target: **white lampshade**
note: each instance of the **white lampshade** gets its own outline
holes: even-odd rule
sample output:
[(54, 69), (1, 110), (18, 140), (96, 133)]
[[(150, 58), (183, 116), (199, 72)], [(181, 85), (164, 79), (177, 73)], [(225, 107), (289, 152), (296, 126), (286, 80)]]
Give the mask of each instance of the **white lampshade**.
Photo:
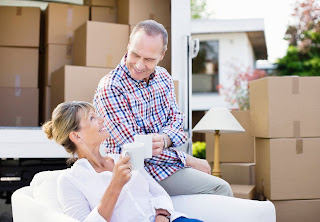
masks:
[(211, 108), (205, 115), (197, 124), (193, 129), (193, 132), (205, 133), (214, 132), (219, 129), (219, 133), (230, 133), (241, 132), (245, 132), (244, 128), (239, 123), (227, 108), (222, 107), (219, 107), (215, 108)]

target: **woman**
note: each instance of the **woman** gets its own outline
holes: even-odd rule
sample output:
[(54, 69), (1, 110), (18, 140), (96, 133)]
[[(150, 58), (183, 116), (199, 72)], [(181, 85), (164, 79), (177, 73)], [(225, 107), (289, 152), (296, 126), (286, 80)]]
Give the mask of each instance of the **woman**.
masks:
[(163, 222), (168, 221), (180, 222), (181, 221), (199, 221), (192, 219), (187, 219), (184, 214), (174, 211), (171, 199), (161, 186), (154, 181), (145, 170), (131, 172), (131, 164), (129, 161), (130, 157), (126, 156), (122, 158), (115, 164), (112, 158), (100, 156), (100, 143), (110, 136), (104, 125), (103, 119), (96, 114), (93, 106), (86, 102), (75, 102), (66, 102), (58, 105), (53, 112), (52, 116), (52, 120), (47, 122), (43, 125), (43, 129), (49, 139), (53, 139), (65, 148), (67, 152), (78, 155), (78, 158), (71, 168), (61, 175), (58, 180), (58, 199), (65, 213), (70, 216), (80, 221), (149, 221)]

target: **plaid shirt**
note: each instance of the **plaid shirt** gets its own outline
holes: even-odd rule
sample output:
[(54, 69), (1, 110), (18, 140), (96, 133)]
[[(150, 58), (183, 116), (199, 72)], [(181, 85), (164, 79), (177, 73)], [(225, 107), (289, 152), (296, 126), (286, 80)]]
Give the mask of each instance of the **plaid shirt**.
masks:
[(105, 124), (112, 135), (104, 143), (107, 153), (121, 153), (121, 149), (124, 144), (133, 142), (133, 137), (137, 134), (164, 133), (169, 136), (172, 142), (172, 147), (163, 150), (161, 154), (145, 160), (145, 169), (155, 180), (160, 181), (168, 177), (178, 170), (185, 167), (186, 154), (173, 148), (181, 145), (188, 139), (182, 127), (184, 117), (177, 107), (174, 91), (174, 87), (172, 77), (164, 68), (157, 66), (154, 73), (150, 74), (149, 84), (142, 80), (136, 80), (131, 77), (128, 69), (125, 64), (127, 55), (125, 55), (118, 66), (111, 72), (101, 79), (96, 91), (94, 98), (94, 105), (97, 111), (106, 120)]

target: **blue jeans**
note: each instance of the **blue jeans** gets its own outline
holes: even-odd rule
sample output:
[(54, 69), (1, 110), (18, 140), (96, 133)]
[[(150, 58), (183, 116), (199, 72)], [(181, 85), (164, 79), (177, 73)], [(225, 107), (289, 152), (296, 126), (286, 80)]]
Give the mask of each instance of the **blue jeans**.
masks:
[(175, 222), (203, 222), (203, 221), (195, 219), (191, 219), (184, 217), (180, 217), (172, 221)]

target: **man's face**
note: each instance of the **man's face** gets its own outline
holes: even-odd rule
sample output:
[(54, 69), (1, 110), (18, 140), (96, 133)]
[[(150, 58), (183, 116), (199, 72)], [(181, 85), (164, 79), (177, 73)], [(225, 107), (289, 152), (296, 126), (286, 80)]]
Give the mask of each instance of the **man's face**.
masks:
[(144, 30), (140, 29), (133, 37), (129, 43), (127, 47), (128, 52), (127, 56), (126, 65), (127, 66), (132, 78), (136, 80), (144, 80), (148, 82), (150, 76), (154, 71), (158, 63), (162, 60), (165, 53), (163, 51), (163, 43), (162, 36), (160, 35), (154, 37), (149, 35), (145, 34)]

